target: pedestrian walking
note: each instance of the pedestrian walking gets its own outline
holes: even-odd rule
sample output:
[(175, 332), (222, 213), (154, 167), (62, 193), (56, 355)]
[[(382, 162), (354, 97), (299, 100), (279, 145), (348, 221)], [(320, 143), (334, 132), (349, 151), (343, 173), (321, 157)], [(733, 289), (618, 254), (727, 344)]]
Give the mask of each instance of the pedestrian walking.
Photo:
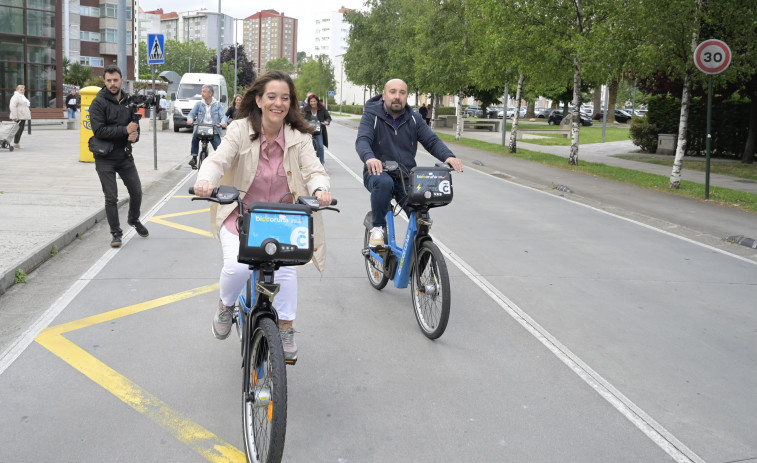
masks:
[(14, 149), (21, 149), (19, 142), (24, 129), (25, 124), (27, 120), (31, 120), (30, 102), (25, 95), (25, 85), (18, 85), (14, 94), (11, 98), (9, 105), (10, 111), (10, 117), (14, 122), (18, 122), (18, 130), (15, 135), (14, 140)]
[(66, 107), (69, 119), (75, 119), (75, 115), (77, 108), (77, 104), (78, 104), (75, 92), (72, 88), (67, 97)]
[(429, 111), (425, 104), (426, 103), (422, 104), (418, 111), (425, 121), (426, 121), (427, 125), (430, 125), (430, 119), (428, 116)]
[(118, 204), (116, 174), (121, 178), (129, 194), (128, 224), (135, 228), (140, 237), (147, 237), (149, 233), (145, 226), (139, 220), (142, 197), (141, 183), (132, 153), (132, 144), (139, 141), (139, 124), (132, 121), (132, 115), (128, 105), (129, 97), (121, 88), (123, 80), (120, 68), (111, 64), (104, 69), (105, 86), (98, 93), (89, 108), (91, 125), (94, 134), (90, 142), (90, 148), (95, 156), (95, 165), (105, 197), (105, 209), (112, 236), (111, 247), (121, 247), (122, 232), (118, 212)]

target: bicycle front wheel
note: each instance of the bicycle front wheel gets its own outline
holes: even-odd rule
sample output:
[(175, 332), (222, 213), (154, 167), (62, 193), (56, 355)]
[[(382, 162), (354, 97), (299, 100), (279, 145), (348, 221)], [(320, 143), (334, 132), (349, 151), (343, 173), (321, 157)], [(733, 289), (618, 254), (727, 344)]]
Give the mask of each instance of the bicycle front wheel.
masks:
[(243, 403), (243, 424), (245, 448), (248, 462), (265, 463), (279, 463), (282, 458), (286, 433), (287, 403), (286, 367), (282, 343), (276, 323), (268, 318), (261, 318), (254, 330), (248, 345), (249, 349), (244, 368)]
[(411, 282), (411, 288), (413, 304), (417, 321), (424, 335), (431, 339), (436, 339), (444, 333), (448, 322), (450, 310), (450, 288), (448, 272), (444, 258), (438, 247), (432, 241), (424, 241), (416, 252), (412, 269)]
[[(366, 270), (370, 283), (375, 289), (380, 290), (384, 288), (388, 282), (388, 278), (385, 274), (383, 267), (379, 261), (369, 255), (365, 256), (365, 262)], [(366, 228), (365, 230), (364, 243), (364, 248), (369, 248), (370, 230)]]
[(199, 154), (198, 159), (198, 163), (197, 167), (199, 171), (199, 169), (204, 161), (207, 157), (208, 155), (207, 147), (203, 147), (203, 148)]

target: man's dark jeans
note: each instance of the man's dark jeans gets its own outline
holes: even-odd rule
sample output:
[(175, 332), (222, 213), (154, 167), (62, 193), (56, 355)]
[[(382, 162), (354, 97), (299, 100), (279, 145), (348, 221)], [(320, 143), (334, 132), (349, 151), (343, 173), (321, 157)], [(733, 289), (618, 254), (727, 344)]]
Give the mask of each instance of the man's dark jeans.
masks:
[(141, 182), (133, 158), (128, 158), (120, 160), (96, 159), (95, 164), (105, 198), (105, 210), (111, 233), (115, 235), (122, 235), (118, 211), (118, 195), (116, 176), (118, 174), (126, 187), (129, 195), (128, 223), (134, 223), (139, 220), (142, 195)]
[[(371, 195), (372, 225), (375, 227), (382, 227), (386, 226), (386, 214), (389, 209), (392, 197), (394, 197), (400, 205), (405, 205), (407, 197), (400, 175), (394, 176), (386, 172), (376, 175), (371, 175), (365, 168), (363, 172), (364, 182), (364, 186), (370, 191)], [(405, 178), (405, 186), (408, 185), (409, 179)], [(408, 215), (409, 215), (408, 208), (402, 207)]]
[[(199, 150), (200, 139), (193, 135), (191, 146), (191, 155), (194, 157), (198, 156)], [(221, 138), (219, 134), (215, 134), (210, 142), (214, 150), (218, 150), (217, 149), (221, 142)]]

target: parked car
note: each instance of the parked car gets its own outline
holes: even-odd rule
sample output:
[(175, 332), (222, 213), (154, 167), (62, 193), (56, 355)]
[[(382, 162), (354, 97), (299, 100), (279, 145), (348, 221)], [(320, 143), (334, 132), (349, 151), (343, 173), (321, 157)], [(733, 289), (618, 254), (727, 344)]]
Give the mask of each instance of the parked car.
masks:
[(489, 118), (503, 118), (504, 111), (503, 107), (490, 106), (487, 110), (486, 117)]
[[(563, 111), (559, 109), (551, 111), (548, 117), (548, 125), (559, 125), (563, 118)], [(580, 117), (581, 125), (585, 126), (589, 126), (594, 125), (590, 116), (581, 112), (579, 113)]]
[[(631, 119), (631, 114), (621, 109), (616, 109), (614, 115), (615, 113), (615, 121), (619, 123), (628, 123)], [(594, 115), (594, 120), (602, 120), (604, 117), (604, 110), (598, 110)]]
[(470, 117), (482, 117), (483, 115), (483, 111), (480, 105), (469, 105), (469, 106), (465, 108), (464, 113), (465, 116)]
[(551, 111), (551, 109), (547, 108), (545, 109), (540, 109), (535, 111), (535, 114), (536, 118), (541, 118), (546, 119), (549, 115)]

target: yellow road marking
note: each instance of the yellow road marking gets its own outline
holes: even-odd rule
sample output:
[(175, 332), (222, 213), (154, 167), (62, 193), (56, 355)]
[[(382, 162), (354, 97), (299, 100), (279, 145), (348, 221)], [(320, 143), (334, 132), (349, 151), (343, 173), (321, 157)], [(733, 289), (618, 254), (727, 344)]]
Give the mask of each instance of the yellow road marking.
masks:
[(201, 235), (203, 236), (212, 237), (211, 233), (205, 230), (181, 224), (164, 219), (194, 214), (209, 212), (209, 208), (196, 210), (176, 213), (154, 216), (150, 220), (150, 222), (158, 223), (166, 226)]
[(168, 405), (63, 336), (64, 333), (92, 326), (118, 318), (139, 313), (175, 302), (217, 290), (219, 285), (216, 283), (103, 313), (48, 328), (38, 335), (34, 340), (135, 410), (149, 418), (165, 429), (176, 438), (213, 463), (228, 462), (246, 462), (246, 457), (244, 453), (180, 413), (172, 409)]

